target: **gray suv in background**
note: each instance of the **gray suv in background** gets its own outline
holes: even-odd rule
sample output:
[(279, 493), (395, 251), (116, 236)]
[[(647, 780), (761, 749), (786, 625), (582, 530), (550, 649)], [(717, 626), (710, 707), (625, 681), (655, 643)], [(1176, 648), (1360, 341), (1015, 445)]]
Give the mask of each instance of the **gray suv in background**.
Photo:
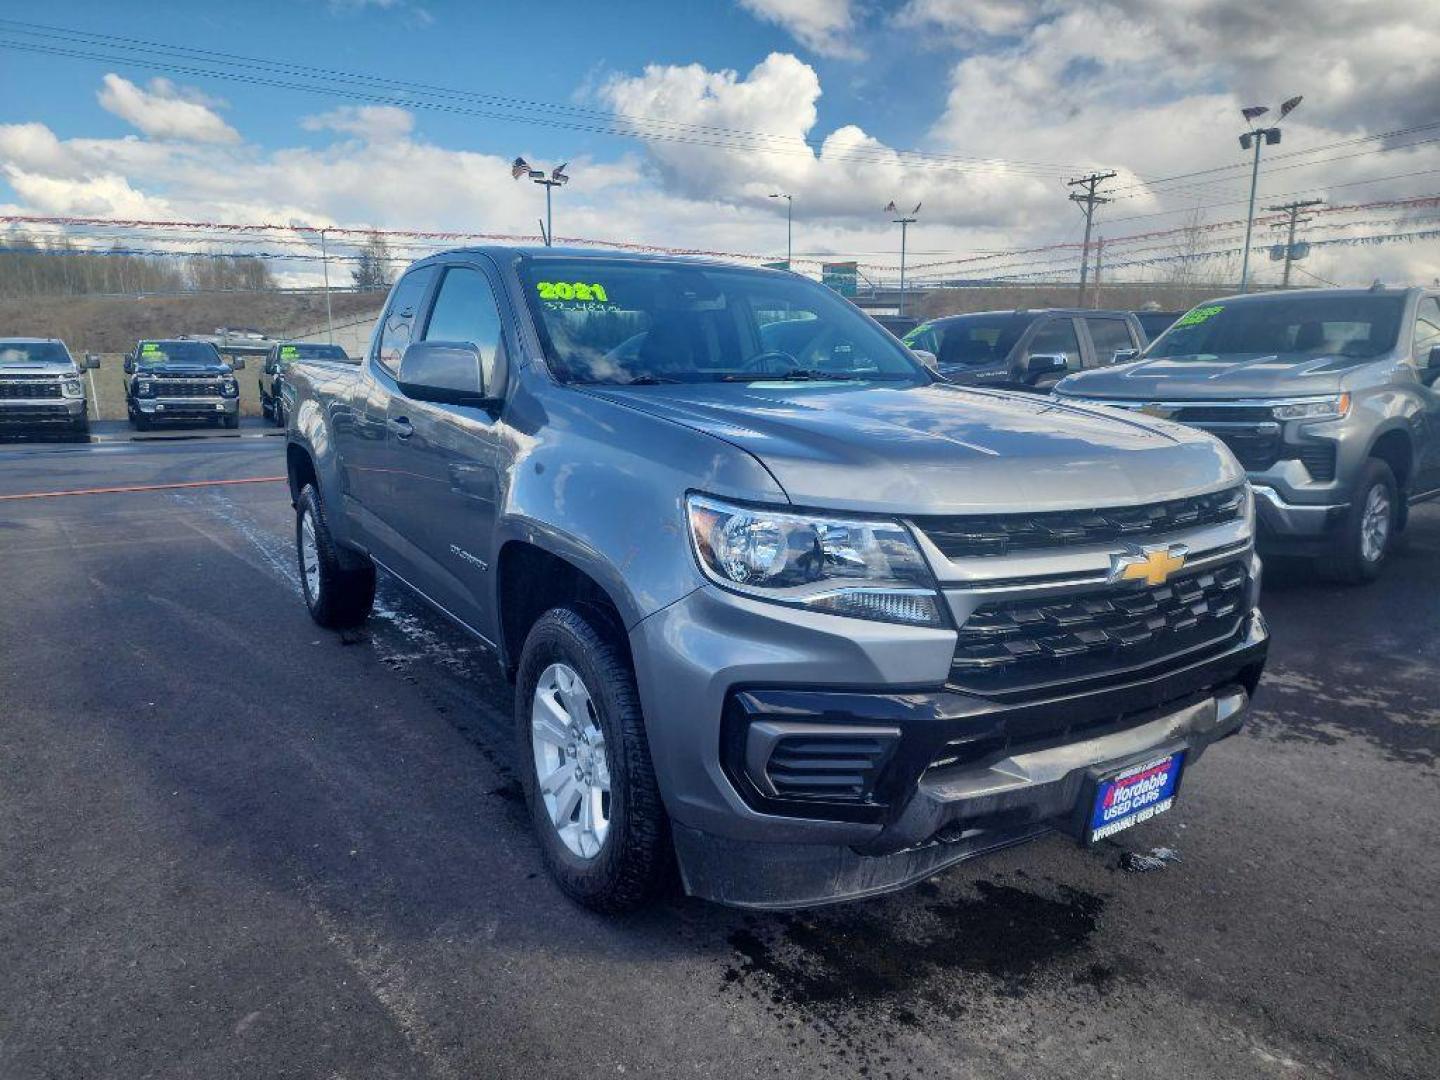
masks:
[(1147, 340), (1134, 313), (1083, 309), (1046, 309), (983, 312), (932, 319), (914, 328), (901, 339), (913, 349), (936, 356), (935, 369), (953, 384), (1048, 392), (1065, 374), (1113, 364), (1118, 356), (1132, 356)]
[(82, 363), (74, 360), (64, 342), (57, 339), (21, 338), (0, 338), (0, 435), (24, 433), (59, 434), (82, 439), (88, 436), (89, 427), (87, 398), (82, 371), (99, 367), (99, 358), (87, 353)]
[(900, 342), (827, 288), (795, 275), (690, 259), (485, 247), (440, 254), (414, 265), (397, 281), (360, 365), (298, 362), (291, 367), (287, 456), (304, 599), (314, 620), (330, 628), (365, 620), (381, 568), (492, 648), (516, 685), (514, 728), (530, 815), (551, 875), (571, 897), (603, 911), (632, 907), (653, 894), (676, 863), (686, 891), (723, 902), (767, 908), (817, 904), (899, 888), (964, 858), (1056, 831), (1093, 843), (1166, 810), (1205, 748), (1239, 728), (1267, 654), (1250, 490), (1232, 454), (1210, 436), (1171, 423), (938, 381)]
[(1117, 406), (1207, 430), (1227, 444), (1247, 470), (1258, 499), (1261, 547), (1279, 554), (1314, 556), (1326, 576), (1355, 583), (1377, 577), (1411, 506), (1440, 492), (1440, 294), (1432, 290), (1374, 288), (1366, 290), (1316, 289), (1223, 298), (1203, 304), (1182, 317), (1134, 362), (1065, 379), (1054, 391), (1060, 400)]

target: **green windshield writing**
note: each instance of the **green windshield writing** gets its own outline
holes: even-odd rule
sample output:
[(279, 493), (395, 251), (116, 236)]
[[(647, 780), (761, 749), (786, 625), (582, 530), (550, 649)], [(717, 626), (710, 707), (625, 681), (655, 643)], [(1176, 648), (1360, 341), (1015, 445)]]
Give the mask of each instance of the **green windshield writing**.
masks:
[(1184, 327), (1198, 324), (1208, 320), (1223, 310), (1223, 306), (1219, 305), (1199, 307), (1192, 310), (1175, 322), (1175, 327)]
[(536, 284), (537, 291), (541, 300), (552, 301), (608, 302), (608, 297), (604, 286), (595, 283), (573, 282), (555, 282), (541, 281)]

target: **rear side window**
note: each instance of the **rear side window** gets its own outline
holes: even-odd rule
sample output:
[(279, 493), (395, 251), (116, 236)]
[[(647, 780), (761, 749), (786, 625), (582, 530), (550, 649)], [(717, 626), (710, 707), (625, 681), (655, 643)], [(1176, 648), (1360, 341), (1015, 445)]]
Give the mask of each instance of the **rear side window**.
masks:
[(1079, 370), (1081, 366), (1081, 354), (1073, 320), (1069, 318), (1059, 318), (1048, 321), (1041, 326), (1032, 339), (1027, 350), (1030, 355), (1053, 354), (1063, 354), (1067, 360), (1067, 367), (1071, 370)]
[(398, 372), (401, 355), (413, 339), (413, 330), (419, 307), (435, 273), (435, 267), (422, 267), (406, 274), (397, 285), (385, 314), (378, 347), (377, 358), (382, 367), (393, 375)]
[(1434, 297), (1426, 297), (1421, 300), (1416, 322), (1414, 342), (1414, 356), (1417, 363), (1424, 364), (1431, 350), (1436, 347), (1440, 347), (1440, 300)]
[(1128, 350), (1135, 347), (1130, 335), (1129, 329), (1124, 320), (1111, 318), (1086, 317), (1086, 323), (1094, 347), (1097, 365), (1108, 365), (1114, 362), (1114, 353), (1121, 350)]
[(475, 345), (480, 352), (485, 388), (495, 386), (497, 363), (502, 341), (501, 320), (496, 301), (488, 279), (482, 272), (469, 267), (453, 267), (445, 271), (424, 337), (428, 341), (463, 342)]

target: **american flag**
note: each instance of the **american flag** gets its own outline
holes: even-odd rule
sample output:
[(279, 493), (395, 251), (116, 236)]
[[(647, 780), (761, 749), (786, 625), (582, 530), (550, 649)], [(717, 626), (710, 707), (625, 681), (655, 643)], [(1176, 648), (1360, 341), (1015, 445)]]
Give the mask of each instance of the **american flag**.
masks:
[(1268, 112), (1269, 110), (1268, 106), (1251, 106), (1242, 108), (1242, 116), (1248, 121), (1252, 121)]

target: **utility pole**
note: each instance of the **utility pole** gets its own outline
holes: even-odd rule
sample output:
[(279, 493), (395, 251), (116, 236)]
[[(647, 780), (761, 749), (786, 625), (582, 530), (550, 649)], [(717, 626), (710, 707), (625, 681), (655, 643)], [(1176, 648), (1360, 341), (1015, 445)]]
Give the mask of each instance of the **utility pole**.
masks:
[(1088, 273), (1088, 257), (1095, 206), (1113, 201), (1097, 194), (1098, 185), (1117, 176), (1114, 171), (1104, 173), (1095, 173), (1088, 176), (1067, 181), (1067, 186), (1084, 188), (1083, 192), (1072, 192), (1069, 196), (1070, 200), (1080, 205), (1085, 216), (1085, 229), (1082, 250), (1082, 263), (1080, 276), (1078, 306), (1084, 308)]
[(1267, 212), (1288, 213), (1288, 232), (1285, 252), (1282, 288), (1289, 288), (1297, 224), (1311, 219), (1307, 218), (1302, 219), (1298, 216), (1303, 210), (1324, 204), (1324, 199), (1311, 199), (1313, 200), (1296, 201), (1281, 205), (1266, 207)]
[(326, 241), (327, 228), (320, 228), (319, 233), (322, 246), (322, 263), (324, 278), (324, 286), (327, 316), (327, 342), (333, 345), (333, 316), (332, 312), (330, 284), (328, 273), (328, 249)]
[[(905, 314), (906, 258), (908, 225), (914, 223), (918, 220), (916, 216), (922, 204), (917, 203), (916, 207), (908, 214), (892, 219), (892, 223), (900, 224), (902, 228), (901, 259), (900, 264), (900, 282), (898, 312), (901, 316)], [(899, 213), (893, 200), (885, 208), (886, 212)]]
[(1101, 281), (1103, 258), (1104, 240), (1103, 235), (1096, 238), (1096, 259), (1095, 263), (1093, 307), (1098, 309), (1100, 305)]

